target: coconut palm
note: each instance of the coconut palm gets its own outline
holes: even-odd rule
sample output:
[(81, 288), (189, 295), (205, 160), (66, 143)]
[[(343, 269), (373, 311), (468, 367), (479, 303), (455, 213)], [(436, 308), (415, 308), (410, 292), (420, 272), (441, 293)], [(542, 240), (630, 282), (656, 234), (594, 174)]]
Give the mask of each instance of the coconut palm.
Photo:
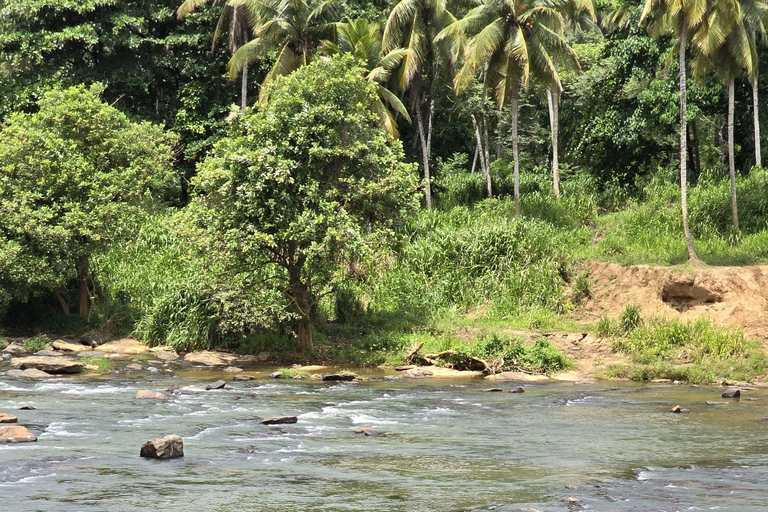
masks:
[(243, 7), (254, 30), (252, 39), (237, 50), (228, 63), (228, 70), (231, 78), (237, 76), (248, 63), (261, 59), (275, 50), (277, 56), (272, 67), (268, 72), (262, 84), (259, 99), (265, 102), (268, 98), (264, 86), (277, 76), (290, 74), (300, 67), (309, 64), (317, 47), (333, 30), (333, 23), (331, 22), (341, 4), (341, 0), (229, 0), (230, 4), (236, 7)]
[(455, 76), (455, 89), (459, 94), (470, 86), (478, 73), (482, 71), (484, 83), (494, 96), (500, 107), (510, 106), (511, 114), (514, 173), (514, 196), (516, 217), (520, 217), (519, 178), (518, 99), (520, 88), (528, 86), (532, 76), (545, 85), (561, 89), (560, 80), (553, 59), (556, 55), (575, 59), (575, 55), (562, 37), (564, 21), (559, 10), (567, 0), (482, 0), (478, 6), (470, 10), (465, 17), (450, 25), (439, 34), (438, 41), (446, 40), (452, 48), (463, 49), (463, 63)]
[(679, 72), (680, 102), (680, 169), (681, 191), (681, 205), (684, 233), (690, 264), (701, 265), (701, 261), (696, 254), (689, 227), (687, 205), (687, 85), (686, 50), (690, 41), (697, 45), (708, 38), (697, 33), (706, 21), (709, 11), (710, 2), (706, 0), (646, 0), (641, 16), (641, 23), (647, 23), (650, 35), (656, 38), (666, 34), (672, 34), (677, 41)]
[[(571, 0), (562, 5), (562, 12), (565, 21), (564, 32), (561, 37), (565, 38), (565, 33), (576, 30), (597, 30), (595, 5), (592, 0)], [(547, 96), (552, 142), (552, 171), (554, 192), (556, 197), (560, 197), (559, 174), (559, 118), (560, 88), (549, 85), (547, 89)], [(556, 69), (558, 62), (557, 55), (553, 55), (553, 63)], [(566, 64), (576, 64), (575, 60), (567, 59)]]
[[(425, 183), (425, 197), (427, 208), (432, 208), (430, 165), (432, 128), (433, 124), (436, 80), (439, 70), (438, 61), (441, 55), (434, 43), (434, 38), (442, 29), (456, 20), (446, 7), (446, 0), (400, 0), (393, 8), (385, 25), (383, 37), (383, 52), (388, 53), (400, 48), (408, 49), (408, 54), (404, 56), (395, 76), (398, 88), (402, 91), (408, 91), (410, 95), (411, 107), (416, 114), (419, 141), (421, 146), (422, 161)], [(426, 125), (424, 118), (426, 109)]]
[(740, 4), (746, 0), (722, 0), (713, 6), (713, 10), (700, 31), (708, 37), (699, 45), (700, 50), (694, 58), (692, 66), (695, 78), (702, 79), (712, 71), (728, 90), (727, 136), (728, 140), (728, 154), (732, 215), (735, 231), (738, 235), (739, 229), (735, 174), (734, 127), (735, 79), (744, 72), (750, 77), (754, 76), (757, 54), (753, 38), (749, 38), (749, 28)]
[(766, 23), (768, 23), (768, 2), (765, 0), (742, 0), (742, 13), (748, 36), (750, 40), (750, 45), (754, 53), (753, 58), (753, 67), (752, 72), (748, 77), (752, 87), (754, 140), (755, 146), (755, 166), (762, 167), (759, 116), (758, 86), (759, 72), (759, 64), (756, 49), (759, 42), (766, 33)]
[(396, 139), (398, 135), (397, 123), (392, 113), (392, 109), (410, 122), (410, 117), (401, 99), (386, 86), (393, 72), (405, 57), (409, 55), (410, 50), (398, 48), (389, 52), (385, 55), (382, 54), (382, 34), (381, 27), (375, 23), (371, 23), (364, 19), (335, 23), (336, 35), (335, 42), (329, 40), (323, 41), (318, 50), (320, 54), (331, 55), (346, 53), (353, 55), (356, 61), (362, 63), (367, 72), (367, 79), (376, 85), (379, 98), (370, 106), (379, 119), (379, 126), (387, 132), (392, 139)]
[[(218, 21), (213, 37), (212, 50), (214, 50), (217, 43), (223, 33), (227, 31), (230, 52), (233, 53), (250, 39), (251, 30), (245, 10), (242, 6), (235, 6), (225, 0), (213, 0), (212, 5), (216, 6), (221, 3), (226, 2)], [(209, 0), (186, 0), (176, 11), (178, 19), (183, 19), (193, 11), (202, 5), (206, 4)], [(248, 62), (242, 66), (241, 81), (241, 107), (244, 111), (247, 105)]]

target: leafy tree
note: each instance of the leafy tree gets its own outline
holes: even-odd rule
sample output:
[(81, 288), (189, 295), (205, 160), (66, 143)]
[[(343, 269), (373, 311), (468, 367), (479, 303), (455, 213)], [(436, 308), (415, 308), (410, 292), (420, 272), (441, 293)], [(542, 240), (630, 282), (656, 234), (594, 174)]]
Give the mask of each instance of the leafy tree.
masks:
[(386, 55), (382, 55), (381, 28), (377, 23), (371, 23), (364, 19), (358, 19), (353, 21), (341, 22), (336, 24), (336, 41), (325, 40), (319, 48), (320, 53), (327, 55), (351, 54), (356, 60), (364, 65), (368, 80), (375, 84), (378, 92), (378, 99), (370, 106), (379, 119), (379, 126), (383, 129), (393, 138), (399, 137), (396, 120), (389, 108), (401, 115), (410, 123), (410, 117), (400, 98), (386, 87), (392, 73), (409, 51), (401, 48), (390, 51)]
[(87, 89), (83, 86), (49, 91), (38, 103), (39, 111), (33, 114), (18, 113), (11, 115), (0, 133), (0, 289), (5, 290), (6, 296), (22, 300), (43, 292), (53, 293), (65, 313), (69, 313), (66, 284), (77, 278), (79, 291), (79, 315), (89, 315), (92, 294), (89, 289), (91, 256), (114, 238), (120, 219), (132, 213), (150, 192), (168, 184), (171, 174), (173, 137), (156, 125), (132, 122), (121, 112), (101, 101), (102, 86), (95, 85)]
[(231, 258), (232, 271), (239, 272), (270, 266), (275, 269), (273, 279), (258, 286), (280, 290), (289, 299), (295, 320), (298, 350), (305, 352), (312, 348), (312, 304), (336, 282), (339, 263), (371, 245), (380, 244), (393, 235), (394, 226), (417, 207), (416, 184), (411, 165), (403, 163), (403, 153), (398, 141), (390, 142), (368, 106), (377, 98), (376, 86), (365, 79), (363, 69), (352, 65), (349, 56), (316, 61), (288, 76), (278, 78), (268, 86), (269, 102), (235, 120), (229, 136), (218, 143), (212, 155), (202, 163), (194, 183), (200, 193), (190, 206), (198, 227), (204, 228), (203, 242)]

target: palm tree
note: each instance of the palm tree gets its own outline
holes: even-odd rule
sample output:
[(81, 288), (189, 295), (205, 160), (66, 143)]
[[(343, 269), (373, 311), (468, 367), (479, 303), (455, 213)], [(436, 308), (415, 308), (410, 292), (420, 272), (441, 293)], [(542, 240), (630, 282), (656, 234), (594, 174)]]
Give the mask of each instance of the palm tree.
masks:
[(753, 64), (752, 73), (748, 75), (752, 88), (753, 110), (753, 121), (755, 152), (755, 165), (762, 168), (760, 133), (758, 91), (759, 66), (756, 48), (759, 41), (763, 37), (766, 32), (766, 22), (768, 22), (768, 2), (765, 0), (741, 0), (742, 12), (753, 55)]
[[(442, 29), (456, 20), (446, 7), (446, 0), (400, 0), (393, 8), (385, 25), (383, 37), (383, 52), (388, 53), (400, 48), (408, 49), (408, 54), (403, 57), (396, 77), (399, 90), (410, 92), (411, 106), (415, 112), (422, 157), (422, 161), (425, 183), (425, 199), (428, 210), (432, 207), (430, 165), (432, 130), (434, 111), (436, 81), (439, 69), (438, 65), (439, 53), (434, 41), (435, 37)], [(424, 109), (426, 109), (426, 127), (424, 119)]]
[[(580, 30), (597, 28), (595, 24), (597, 18), (594, 4), (592, 0), (571, 0), (563, 5), (562, 9), (565, 21), (564, 32), (560, 36), (564, 38), (569, 29), (576, 29)], [(547, 89), (547, 97), (551, 131), (552, 147), (552, 164), (553, 188), (556, 197), (560, 197), (559, 174), (559, 118), (560, 88), (549, 85)], [(558, 57), (555, 53), (553, 57), (553, 64), (557, 69)], [(566, 59), (567, 64), (577, 64), (574, 59)]]
[(455, 78), (455, 89), (459, 94), (471, 85), (479, 71), (483, 72), (484, 83), (493, 93), (500, 108), (510, 104), (511, 110), (513, 155), (514, 163), (514, 196), (516, 217), (520, 217), (519, 177), (518, 98), (521, 87), (527, 87), (532, 76), (547, 86), (562, 88), (553, 59), (554, 55), (567, 55), (575, 60), (575, 56), (562, 37), (564, 22), (559, 10), (567, 0), (483, 0), (478, 6), (470, 10), (465, 17), (443, 30), (437, 40), (449, 40), (451, 48), (463, 48), (464, 61)]
[(336, 43), (329, 40), (324, 41), (318, 49), (319, 53), (326, 55), (334, 55), (344, 53), (350, 53), (357, 62), (361, 62), (368, 73), (366, 78), (377, 86), (378, 97), (371, 107), (373, 111), (379, 117), (379, 126), (387, 132), (391, 139), (395, 139), (399, 136), (396, 121), (390, 108), (410, 122), (410, 117), (404, 105), (398, 96), (386, 87), (393, 71), (411, 51), (400, 48), (390, 51), (386, 55), (382, 55), (382, 36), (381, 27), (375, 23), (371, 23), (364, 19), (336, 23)]
[(300, 67), (309, 64), (318, 45), (334, 29), (331, 21), (342, 0), (228, 0), (234, 6), (244, 8), (252, 27), (254, 38), (239, 48), (228, 62), (228, 70), (231, 78), (237, 76), (248, 63), (265, 57), (271, 52), (276, 51), (275, 62), (263, 81), (259, 98), (261, 102), (268, 99), (264, 86), (277, 76), (290, 74)]
[(737, 203), (734, 140), (735, 78), (744, 72), (753, 77), (756, 58), (756, 52), (753, 39), (749, 37), (749, 30), (738, 0), (722, 0), (713, 7), (713, 12), (702, 27), (701, 32), (708, 37), (702, 40), (701, 49), (695, 57), (693, 63), (694, 77), (701, 79), (710, 72), (714, 73), (728, 90), (728, 105), (727, 122), (728, 154), (732, 215), (735, 232), (739, 233), (739, 224)]
[(681, 205), (684, 233), (690, 264), (699, 265), (703, 264), (696, 254), (689, 227), (687, 205), (687, 103), (686, 98), (687, 92), (686, 49), (690, 40), (703, 41), (697, 32), (705, 22), (710, 4), (708, 0), (646, 0), (641, 17), (641, 23), (648, 23), (648, 29), (652, 37), (659, 37), (664, 34), (672, 33), (677, 40), (679, 72), (680, 102), (680, 161)]
[[(235, 6), (225, 0), (214, 0), (212, 6), (216, 6), (223, 1), (225, 4), (217, 24), (213, 38), (212, 51), (226, 28), (230, 52), (233, 53), (250, 39), (251, 28), (249, 25), (245, 10), (240, 6)], [(181, 20), (197, 8), (210, 0), (186, 0), (177, 10), (177, 18)], [(241, 86), (241, 109), (245, 110), (247, 102), (248, 63), (245, 63), (242, 69)]]

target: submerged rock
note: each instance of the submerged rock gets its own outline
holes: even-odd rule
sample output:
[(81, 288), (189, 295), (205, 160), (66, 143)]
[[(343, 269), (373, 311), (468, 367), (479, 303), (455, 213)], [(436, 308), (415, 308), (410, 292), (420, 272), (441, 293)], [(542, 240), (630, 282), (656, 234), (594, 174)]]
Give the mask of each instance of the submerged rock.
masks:
[(740, 389), (736, 388), (738, 389), (730, 389), (723, 392), (721, 396), (724, 398), (739, 398), (741, 394), (741, 393)]
[(243, 371), (243, 369), (239, 367), (233, 367), (228, 367), (223, 370), (224, 372), (233, 373), (238, 373)]
[(16, 423), (17, 421), (17, 417), (9, 414), (4, 413), (0, 413), (0, 423)]
[(226, 382), (222, 380), (218, 380), (206, 386), (205, 390), (217, 390), (225, 388)]
[(518, 386), (517, 388), (510, 390), (510, 393), (524, 393), (525, 391), (523, 387)]
[(184, 457), (182, 437), (175, 435), (170, 435), (162, 438), (151, 439), (144, 443), (140, 450), (140, 457), (163, 459)]
[(69, 374), (80, 373), (83, 369), (83, 364), (64, 357), (30, 356), (31, 357), (12, 358), (10, 364), (13, 366), (22, 370), (31, 369), (35, 369), (54, 374)]
[(134, 397), (134, 399), (139, 400), (166, 400), (167, 396), (161, 392), (148, 390), (139, 390)]
[(26, 428), (22, 426), (14, 425), (12, 426), (6, 426), (0, 427), (0, 444), (11, 443), (36, 442), (37, 438)]
[(280, 416), (278, 417), (272, 417), (266, 418), (260, 421), (260, 423), (265, 425), (286, 424), (292, 424), (297, 423), (298, 419), (296, 416)]
[(486, 392), (503, 392), (503, 389), (501, 388), (488, 388), (481, 391)]
[(357, 434), (361, 434), (367, 437), (370, 436), (377, 436), (380, 434), (371, 428), (367, 427), (360, 427), (355, 430), (356, 435)]

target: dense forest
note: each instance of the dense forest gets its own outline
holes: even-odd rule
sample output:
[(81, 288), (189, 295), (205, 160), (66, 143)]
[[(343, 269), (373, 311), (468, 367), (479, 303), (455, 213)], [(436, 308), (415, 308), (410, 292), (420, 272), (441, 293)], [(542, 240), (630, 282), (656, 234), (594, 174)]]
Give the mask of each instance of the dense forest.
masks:
[(150, 344), (169, 344), (180, 350), (219, 347), (248, 352), (264, 350), (356, 362), (378, 362), (418, 339), (446, 348), (451, 326), (484, 322), (542, 329), (561, 324), (589, 293), (589, 275), (578, 263), (587, 260), (661, 264), (753, 264), (768, 260), (768, 172), (761, 167), (767, 77), (765, 34), (768, 4), (762, 0), (515, 0), (436, 1), (414, 0), (185, 0), (0, 0), (0, 328), (10, 332), (101, 332), (110, 337), (131, 333)]

